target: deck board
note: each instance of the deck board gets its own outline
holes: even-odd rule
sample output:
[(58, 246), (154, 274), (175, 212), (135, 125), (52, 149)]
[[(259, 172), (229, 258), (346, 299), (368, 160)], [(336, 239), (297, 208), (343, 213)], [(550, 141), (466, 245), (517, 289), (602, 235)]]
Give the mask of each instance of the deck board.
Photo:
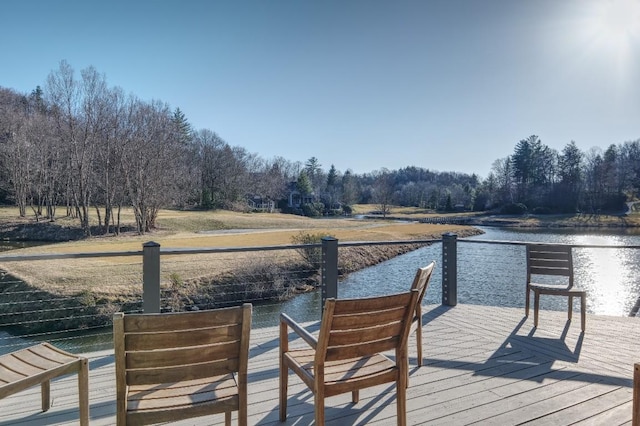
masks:
[[(640, 362), (640, 318), (624, 318), (588, 315), (586, 333), (581, 336), (579, 321), (567, 322), (565, 312), (541, 311), (539, 327), (533, 330), (532, 318), (525, 319), (523, 309), (467, 305), (452, 307), (425, 306), (423, 338), (425, 365), (419, 369), (415, 362), (415, 339), (410, 340), (410, 376), (407, 397), (408, 420), (410, 424), (458, 425), (478, 423), (508, 425), (526, 423), (544, 425), (578, 424), (582, 425), (631, 424), (633, 362)], [(278, 328), (252, 329), (249, 369), (249, 424), (278, 426)], [(40, 413), (40, 388), (36, 387), (0, 400), (0, 425), (72, 425), (78, 422), (77, 377), (73, 375), (54, 380), (51, 385), (52, 405), (48, 413)], [(361, 391), (360, 403), (352, 405), (349, 393), (329, 398), (326, 403), (327, 425), (364, 424), (382, 425), (395, 424), (396, 411), (394, 385), (382, 385)], [(115, 377), (112, 351), (85, 354), (90, 358), (90, 412), (92, 425), (115, 425)], [(290, 375), (287, 424), (304, 425), (313, 423), (313, 396), (295, 375)], [(216, 415), (175, 423), (179, 425), (208, 424), (224, 424), (224, 415)]]

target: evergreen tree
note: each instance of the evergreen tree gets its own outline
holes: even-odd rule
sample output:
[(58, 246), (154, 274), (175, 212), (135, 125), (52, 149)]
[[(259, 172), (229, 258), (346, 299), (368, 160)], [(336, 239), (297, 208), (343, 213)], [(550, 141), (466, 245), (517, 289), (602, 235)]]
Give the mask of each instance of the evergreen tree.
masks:
[(192, 141), (193, 137), (193, 132), (191, 124), (188, 121), (185, 115), (180, 108), (176, 108), (173, 114), (173, 121), (179, 142), (184, 145), (185, 145)]
[(311, 184), (306, 172), (305, 171), (301, 171), (297, 180), (296, 185), (297, 190), (303, 195), (309, 195), (313, 192), (312, 189)]
[(327, 178), (327, 188), (331, 188), (335, 186), (337, 182), (337, 178), (338, 178), (336, 169), (334, 165), (332, 164), (329, 171)]
[(565, 146), (559, 158), (558, 169), (558, 173), (560, 181), (553, 202), (559, 207), (561, 211), (574, 212), (579, 209), (580, 199), (580, 194), (582, 190), (582, 180), (583, 156), (573, 140)]

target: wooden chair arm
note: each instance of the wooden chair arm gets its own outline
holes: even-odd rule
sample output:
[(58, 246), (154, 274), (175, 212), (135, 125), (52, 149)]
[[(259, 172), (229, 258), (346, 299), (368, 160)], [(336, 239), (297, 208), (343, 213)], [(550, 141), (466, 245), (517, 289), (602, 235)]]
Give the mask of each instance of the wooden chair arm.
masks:
[(281, 323), (285, 323), (289, 327), (300, 337), (306, 342), (315, 350), (317, 347), (317, 340), (314, 336), (301, 326), (285, 313), (281, 313), (280, 318)]

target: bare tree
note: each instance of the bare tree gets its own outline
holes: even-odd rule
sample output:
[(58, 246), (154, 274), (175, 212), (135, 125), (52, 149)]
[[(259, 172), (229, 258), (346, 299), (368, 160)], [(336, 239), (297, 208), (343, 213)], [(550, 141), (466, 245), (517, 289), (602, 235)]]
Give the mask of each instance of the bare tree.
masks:
[[(120, 234), (120, 212), (125, 200), (124, 195), (126, 191), (125, 183), (121, 169), (125, 142), (129, 137), (132, 130), (131, 116), (134, 99), (126, 97), (121, 88), (114, 88), (106, 90), (102, 102), (104, 111), (102, 115), (103, 124), (99, 128), (97, 135), (99, 142), (96, 148), (93, 167), (94, 173), (95, 185), (93, 201), (103, 233), (107, 234), (112, 232)], [(104, 215), (101, 214), (100, 205), (104, 210)]]
[(171, 112), (166, 104), (156, 101), (145, 103), (138, 101), (134, 106), (131, 124), (133, 128), (124, 148), (122, 158), (122, 169), (129, 198), (133, 208), (138, 232), (143, 234), (156, 227), (156, 218), (160, 208), (170, 205), (171, 200), (175, 198), (176, 180), (181, 168), (178, 160), (183, 158), (182, 153), (185, 148), (174, 135)]
[(29, 170), (31, 159), (31, 154), (33, 150), (30, 145), (25, 117), (16, 110), (6, 112), (5, 118), (6, 120), (5, 126), (5, 130), (7, 137), (2, 150), (4, 162), (8, 167), (10, 181), (12, 182), (12, 188), (14, 192), (15, 201), (19, 209), (19, 213), (21, 217), (25, 217), (26, 213), (28, 198), (30, 193)]
[(73, 69), (66, 61), (62, 61), (57, 71), (50, 73), (47, 80), (47, 93), (50, 101), (58, 135), (61, 140), (65, 155), (68, 160), (68, 172), (69, 194), (85, 235), (91, 235), (89, 212), (91, 196), (92, 164), (95, 151), (95, 126), (99, 124), (99, 109), (96, 103), (105, 86), (104, 80), (97, 76), (96, 70), (90, 69), (83, 72), (82, 81), (76, 80)]
[(373, 198), (384, 218), (390, 212), (390, 208), (393, 203), (394, 195), (394, 186), (393, 177), (387, 169), (383, 169), (376, 174), (375, 180), (373, 186)]

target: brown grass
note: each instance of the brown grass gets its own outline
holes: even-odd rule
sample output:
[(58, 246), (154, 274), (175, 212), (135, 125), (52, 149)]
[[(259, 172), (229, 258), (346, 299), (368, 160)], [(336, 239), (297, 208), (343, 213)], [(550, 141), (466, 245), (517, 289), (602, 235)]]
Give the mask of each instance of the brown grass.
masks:
[[(342, 241), (387, 241), (391, 240), (408, 241), (418, 239), (439, 238), (444, 232), (456, 232), (464, 236), (473, 230), (463, 226), (410, 223), (391, 223), (387, 221), (347, 219), (312, 219), (300, 216), (277, 214), (251, 214), (222, 211), (214, 212), (197, 211), (193, 212), (162, 210), (158, 219), (159, 230), (145, 235), (127, 235), (91, 238), (83, 240), (52, 244), (11, 251), (11, 255), (30, 254), (141, 251), (142, 244), (148, 241), (155, 241), (165, 248), (252, 247), (292, 244), (292, 237), (302, 232), (331, 235)], [(130, 294), (140, 288), (141, 276), (141, 257), (104, 257), (102, 258), (51, 260), (27, 262), (1, 262), (0, 267), (36, 287), (57, 293), (88, 291), (106, 294)], [(185, 279), (189, 279), (227, 272), (252, 262), (256, 255), (252, 252), (230, 255), (184, 255), (163, 257), (162, 264), (163, 279), (167, 280), (171, 271), (180, 270)], [(16, 219), (17, 208), (0, 208), (0, 220)], [(124, 216), (133, 218), (128, 211)]]

